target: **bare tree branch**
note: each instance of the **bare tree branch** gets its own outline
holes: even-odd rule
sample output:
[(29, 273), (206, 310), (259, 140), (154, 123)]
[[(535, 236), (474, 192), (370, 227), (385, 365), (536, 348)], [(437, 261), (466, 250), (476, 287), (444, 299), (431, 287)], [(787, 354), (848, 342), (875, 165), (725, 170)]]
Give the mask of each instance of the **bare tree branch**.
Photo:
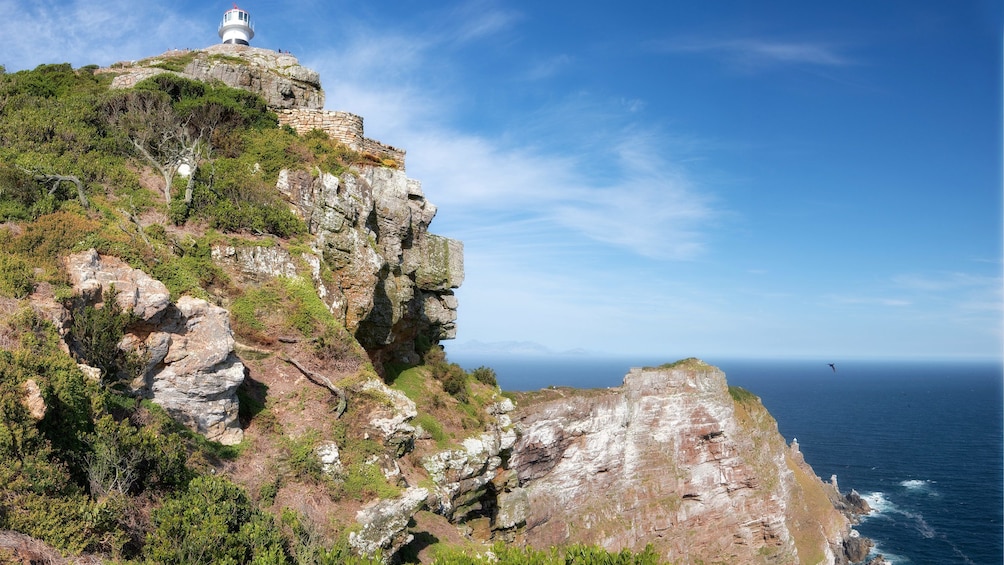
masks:
[(85, 209), (89, 209), (89, 202), (84, 191), (83, 184), (79, 177), (73, 175), (45, 174), (31, 171), (22, 167), (17, 167), (23, 172), (32, 176), (32, 179), (43, 184), (51, 184), (48, 195), (53, 195), (58, 189), (62, 182), (70, 182), (74, 184), (77, 190), (78, 198), (81, 204)]
[(338, 403), (335, 410), (335, 418), (339, 418), (345, 411), (347, 407), (347, 397), (344, 391), (335, 385), (325, 376), (312, 371), (308, 369), (294, 359), (290, 357), (283, 355), (281, 359), (297, 368), (301, 373), (314, 383), (325, 387), (335, 395), (338, 399)]

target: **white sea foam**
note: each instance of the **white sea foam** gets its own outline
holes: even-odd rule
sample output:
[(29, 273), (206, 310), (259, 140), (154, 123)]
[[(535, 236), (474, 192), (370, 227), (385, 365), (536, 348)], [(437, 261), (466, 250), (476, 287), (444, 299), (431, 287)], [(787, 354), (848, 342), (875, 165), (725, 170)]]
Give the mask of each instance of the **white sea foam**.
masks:
[(937, 535), (935, 530), (927, 523), (922, 514), (902, 509), (887, 498), (885, 494), (881, 492), (875, 492), (862, 495), (862, 497), (869, 505), (873, 511), (864, 519), (875, 517), (894, 521), (898, 521), (897, 516), (902, 517), (907, 519), (906, 524), (912, 527), (921, 535), (926, 538), (931, 538)]
[(924, 493), (930, 496), (939, 496), (940, 494), (933, 488), (934, 481), (913, 479), (911, 480), (904, 480), (898, 484), (903, 487), (912, 492)]
[(863, 493), (862, 497), (868, 504), (872, 511), (869, 515), (878, 515), (898, 511), (894, 504), (888, 500), (882, 492)]
[(873, 546), (866, 559), (869, 560), (880, 555), (881, 555), (889, 565), (906, 564), (913, 563), (909, 558), (884, 551), (876, 542)]

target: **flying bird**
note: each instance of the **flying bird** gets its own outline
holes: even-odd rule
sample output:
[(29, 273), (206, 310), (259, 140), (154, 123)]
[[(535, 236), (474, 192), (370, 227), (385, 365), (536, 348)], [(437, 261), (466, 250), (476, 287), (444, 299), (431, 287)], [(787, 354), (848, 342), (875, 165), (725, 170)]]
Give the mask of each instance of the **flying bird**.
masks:
[(835, 364), (833, 363), (828, 363), (828, 366), (834, 371), (832, 372), (836, 372)]

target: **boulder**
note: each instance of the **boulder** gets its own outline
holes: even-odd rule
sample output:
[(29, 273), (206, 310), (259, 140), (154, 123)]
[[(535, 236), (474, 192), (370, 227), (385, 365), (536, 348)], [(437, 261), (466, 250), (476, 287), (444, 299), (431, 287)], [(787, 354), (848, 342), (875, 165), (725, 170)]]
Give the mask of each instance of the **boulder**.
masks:
[(234, 342), (227, 311), (201, 299), (184, 296), (172, 305), (166, 286), (115, 257), (101, 256), (94, 249), (68, 256), (65, 261), (75, 292), (90, 301), (99, 301), (106, 290), (114, 286), (119, 304), (137, 315), (137, 321), (128, 326), (119, 347), (136, 354), (146, 362), (140, 374), (127, 384), (132, 394), (150, 399), (165, 408), (172, 416), (209, 439), (226, 444), (238, 444), (244, 436), (238, 421), (238, 401), (235, 391), (244, 378), (245, 368), (234, 352)]
[(396, 552), (415, 537), (407, 532), (408, 525), (415, 513), (424, 506), (428, 492), (425, 488), (413, 487), (406, 490), (400, 497), (393, 499), (377, 499), (357, 513), (357, 521), (361, 526), (360, 530), (349, 534), (349, 544), (358, 554), (371, 557), (381, 553), (385, 563), (389, 563)]

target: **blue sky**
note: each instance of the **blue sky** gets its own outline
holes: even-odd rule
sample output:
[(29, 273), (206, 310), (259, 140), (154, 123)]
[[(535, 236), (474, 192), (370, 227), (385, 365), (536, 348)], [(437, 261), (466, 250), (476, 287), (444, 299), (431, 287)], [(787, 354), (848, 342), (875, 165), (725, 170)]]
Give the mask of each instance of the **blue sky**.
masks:
[[(1000, 358), (1002, 349), (1001, 55), (1004, 14), (1000, 2), (923, 0), (817, 2), (507, 1), (435, 2), (244, 1), (256, 24), (255, 46), (293, 51), (301, 63), (320, 72), (330, 108), (364, 115), (368, 136), (408, 150), (408, 175), (422, 181), (427, 197), (440, 208), (432, 231), (465, 241), (467, 277), (459, 295), (458, 339), (447, 346), (451, 354), (512, 348), (653, 357)], [(227, 2), (0, 1), (0, 61), (10, 72), (52, 62), (104, 65), (158, 54), (170, 48), (203, 47), (217, 42), (216, 29)]]

